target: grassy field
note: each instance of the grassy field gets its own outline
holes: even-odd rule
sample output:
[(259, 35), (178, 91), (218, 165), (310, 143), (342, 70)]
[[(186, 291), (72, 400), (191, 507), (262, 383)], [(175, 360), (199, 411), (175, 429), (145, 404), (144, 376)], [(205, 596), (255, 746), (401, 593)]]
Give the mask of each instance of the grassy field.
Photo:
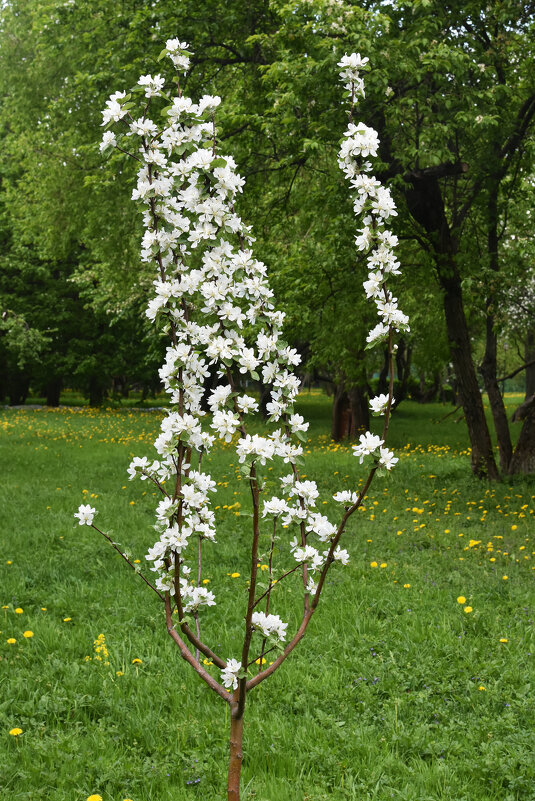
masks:
[[(259, 801), (388, 801), (533, 801), (535, 797), (534, 710), (534, 545), (535, 479), (522, 477), (492, 486), (471, 477), (465, 427), (444, 406), (403, 403), (393, 419), (390, 442), (401, 459), (391, 476), (375, 481), (362, 510), (349, 526), (345, 545), (352, 555), (349, 566), (332, 572), (323, 600), (305, 639), (281, 669), (248, 698), (242, 797)], [(158, 600), (94, 531), (74, 524), (73, 513), (83, 501), (98, 507), (98, 523), (141, 560), (155, 538), (151, 529), (154, 497), (148, 485), (127, 480), (126, 468), (132, 455), (149, 454), (162, 413), (126, 410), (98, 411), (82, 409), (0, 411), (0, 799), (82, 801), (97, 793), (106, 801), (215, 801), (224, 797), (227, 760), (227, 709), (183, 662), (166, 632)], [(230, 448), (220, 448), (211, 457), (213, 474), (218, 476), (218, 546), (206, 547), (207, 575), (220, 605), (203, 613), (207, 640), (227, 656), (234, 656), (241, 612), (226, 611), (229, 597), (246, 590), (247, 495)], [(333, 491), (358, 484), (364, 474), (347, 445), (333, 445), (328, 438), (329, 401), (316, 393), (301, 396), (301, 410), (312, 422), (305, 473), (321, 486), (320, 508), (334, 514)], [(291, 630), (296, 621), (297, 591), (274, 605)], [(268, 492), (276, 482), (268, 473)]]

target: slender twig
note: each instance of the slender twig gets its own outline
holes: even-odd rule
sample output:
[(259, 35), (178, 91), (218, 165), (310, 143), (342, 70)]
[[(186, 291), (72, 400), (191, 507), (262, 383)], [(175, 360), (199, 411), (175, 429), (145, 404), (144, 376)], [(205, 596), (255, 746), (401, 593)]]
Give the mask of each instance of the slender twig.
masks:
[(156, 588), (129, 559), (120, 549), (114, 541), (105, 533), (98, 528), (93, 524), (90, 526), (103, 536), (130, 566), (135, 572), (160, 598), (163, 602), (164, 597)]

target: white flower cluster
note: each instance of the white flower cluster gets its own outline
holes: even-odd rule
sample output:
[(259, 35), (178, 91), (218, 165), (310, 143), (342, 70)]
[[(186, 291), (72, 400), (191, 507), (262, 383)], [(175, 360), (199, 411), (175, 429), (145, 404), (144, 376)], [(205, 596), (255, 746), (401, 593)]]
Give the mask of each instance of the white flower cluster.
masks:
[(254, 612), (252, 615), (252, 623), (254, 627), (260, 631), (264, 637), (268, 637), (272, 636), (280, 641), (284, 641), (286, 637), (286, 631), (288, 624), (282, 622), (281, 618), (277, 615), (271, 614), (266, 614), (263, 612)]
[[(356, 215), (364, 214), (363, 225), (355, 239), (358, 250), (366, 253), (369, 271), (368, 278), (363, 284), (367, 298), (374, 301), (381, 321), (367, 335), (368, 348), (388, 340), (392, 331), (410, 331), (408, 317), (399, 309), (397, 300), (387, 286), (389, 276), (400, 274), (400, 267), (393, 250), (398, 242), (397, 237), (385, 227), (387, 219), (397, 214), (390, 192), (371, 174), (372, 166), (365, 158), (377, 155), (379, 141), (377, 132), (362, 123), (356, 125), (350, 122), (340, 149), (338, 163), (354, 191), (354, 210)], [(340, 76), (351, 99), (352, 109), (358, 97), (365, 95), (360, 72), (369, 60), (354, 53), (342, 58), (338, 65), (341, 69)], [(367, 432), (361, 436), (359, 445), (354, 446), (354, 453), (362, 462), (365, 456), (373, 454), (379, 467), (390, 470), (398, 460), (385, 448), (382, 438)], [(371, 411), (376, 415), (385, 414), (391, 404), (388, 395), (380, 395), (370, 400)]]
[(221, 678), (224, 686), (229, 689), (237, 689), (238, 683), (238, 675), (241, 670), (241, 662), (232, 658), (227, 661), (225, 668), (221, 670)]
[[(132, 197), (143, 206), (144, 232), (140, 259), (155, 266), (154, 294), (149, 301), (146, 316), (171, 338), (159, 375), (171, 402), (154, 445), (159, 458), (135, 457), (128, 468), (129, 477), (152, 480), (164, 494), (156, 510), (157, 541), (145, 555), (157, 575), (156, 589), (174, 596), (178, 610), (196, 616), (200, 608), (215, 605), (215, 595), (203, 586), (199, 561), (196, 581), (191, 579), (191, 563), (199, 556), (202, 541), (216, 542), (215, 517), (209, 500), (217, 485), (202, 468), (203, 457), (218, 439), (235, 445), (238, 460), (250, 478), (254, 496), (256, 468), (279, 457), (292, 471), (281, 479), (283, 497), (273, 497), (263, 503), (263, 517), (286, 526), (297, 525), (299, 533), (290, 544), (290, 552), (301, 567), (308, 594), (318, 587), (308, 573), (324, 570), (332, 560), (346, 565), (350, 555), (337, 545), (341, 530), (315, 508), (319, 492), (314, 481), (300, 479), (297, 464), (309, 424), (292, 408), (301, 384), (292, 369), (301, 362), (299, 354), (281, 339), (284, 314), (274, 308), (265, 265), (253, 257), (251, 232), (235, 211), (235, 201), (244, 184), (232, 157), (218, 154), (214, 114), (221, 98), (205, 95), (196, 103), (180, 92), (170, 99), (164, 92), (162, 75), (143, 75), (130, 95), (120, 91), (112, 95), (102, 115), (106, 128), (119, 124), (122, 130), (105, 130), (100, 150), (116, 147), (131, 154), (141, 163)], [(399, 265), (391, 251), (397, 240), (383, 225), (396, 212), (388, 191), (366, 174), (370, 167), (360, 159), (377, 153), (378, 135), (367, 126), (350, 124), (340, 155), (340, 163), (356, 191), (355, 210), (366, 214), (357, 246), (369, 251), (370, 274), (365, 293), (376, 302), (383, 329), (369, 341), (384, 339), (392, 329), (407, 329), (407, 321), (384, 284), (388, 274), (399, 274)], [(272, 387), (267, 412), (278, 428), (265, 436), (246, 433), (245, 418), (258, 410), (258, 402), (239, 388), (252, 378)], [(250, 626), (264, 637), (285, 641), (287, 625), (277, 615), (251, 610)], [(367, 432), (355, 448), (356, 456), (376, 455), (376, 464), (389, 468), (397, 461), (380, 438)], [(342, 75), (353, 100), (365, 93), (358, 71), (368, 61), (354, 54), (341, 60)], [(188, 70), (190, 61), (187, 43), (172, 38), (164, 51), (179, 72)], [(225, 687), (236, 689), (242, 664), (230, 658), (220, 674)], [(356, 492), (338, 492), (333, 499), (349, 508), (358, 501)], [(380, 396), (371, 401), (374, 413), (384, 413), (389, 407), (389, 397)], [(95, 509), (80, 506), (79, 523), (91, 525)], [(134, 116), (136, 94), (144, 110), (141, 117)], [(156, 118), (154, 103), (166, 104)], [(269, 592), (275, 583), (270, 572)]]
[[(172, 340), (159, 374), (172, 403), (154, 445), (160, 459), (134, 457), (128, 471), (131, 478), (150, 479), (161, 487), (171, 478), (178, 490), (159, 504), (156, 515), (159, 538), (146, 556), (157, 575), (156, 588), (180, 596), (184, 612), (215, 603), (213, 593), (193, 584), (183, 572), (189, 558), (188, 547), (193, 539), (215, 540), (215, 522), (208, 498), (216, 483), (200, 469), (202, 454), (210, 450), (217, 437), (229, 444), (239, 434), (236, 450), (239, 462), (250, 468), (253, 464), (263, 465), (277, 457), (293, 467), (303, 451), (302, 444), (308, 425), (292, 408), (301, 383), (292, 370), (300, 361), (300, 355), (280, 338), (284, 314), (274, 308), (265, 265), (253, 257), (251, 232), (235, 211), (235, 200), (244, 183), (231, 156), (216, 154), (216, 132), (213, 116), (221, 98), (205, 95), (196, 103), (182, 94), (166, 100), (162, 121), (148, 111), (165, 90), (162, 76), (143, 75), (131, 95), (142, 92), (146, 101), (144, 115), (136, 119), (127, 93), (114, 93), (103, 114), (103, 125), (120, 122), (125, 129), (120, 144), (124, 151), (134, 148), (141, 163), (132, 197), (143, 205), (144, 230), (141, 260), (155, 265), (154, 295), (148, 302), (147, 317), (169, 333)], [(272, 387), (267, 409), (272, 421), (279, 421), (281, 427), (266, 436), (245, 434), (244, 419), (259, 409), (256, 399), (236, 390), (236, 376), (262, 381)], [(167, 41), (165, 51), (179, 71), (188, 70), (190, 53), (187, 44), (176, 39)], [(101, 150), (116, 146), (121, 132), (105, 130)], [(205, 390), (206, 379), (215, 374), (219, 386)]]

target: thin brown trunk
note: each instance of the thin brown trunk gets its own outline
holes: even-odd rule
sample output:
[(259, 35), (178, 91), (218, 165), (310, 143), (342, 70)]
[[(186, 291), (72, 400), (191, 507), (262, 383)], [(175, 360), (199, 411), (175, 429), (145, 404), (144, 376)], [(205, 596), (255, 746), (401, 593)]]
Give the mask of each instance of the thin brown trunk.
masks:
[(228, 801), (239, 801), (240, 797), (240, 784), (241, 770), (243, 755), (242, 747), (243, 741), (243, 716), (236, 717), (237, 709), (237, 704), (235, 709), (231, 714), (230, 739), (230, 753), (228, 777)]

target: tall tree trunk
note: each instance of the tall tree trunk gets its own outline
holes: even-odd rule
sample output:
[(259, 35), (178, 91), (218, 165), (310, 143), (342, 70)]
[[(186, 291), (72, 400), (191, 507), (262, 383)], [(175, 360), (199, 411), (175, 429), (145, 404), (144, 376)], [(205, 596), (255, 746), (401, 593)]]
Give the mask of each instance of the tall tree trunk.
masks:
[(529, 474), (535, 473), (535, 400), (525, 417), (519, 439), (509, 466), (509, 474), (513, 475), (518, 473)]
[(104, 398), (104, 388), (101, 383), (98, 377), (91, 375), (89, 383), (89, 405), (92, 407), (98, 407), (102, 405)]
[(475, 475), (493, 480), (500, 478), (494, 457), (493, 450), (471, 352), (470, 339), (464, 309), (460, 279), (453, 261), (447, 274), (442, 273), (441, 282), (444, 291), (443, 300), (450, 351), (457, 382), (457, 391), (463, 408), (471, 445), (471, 466)]
[[(526, 363), (535, 359), (535, 327), (530, 327), (526, 335), (525, 346), (525, 358), (524, 360)], [(535, 394), (535, 364), (526, 368), (525, 375), (525, 398), (526, 400), (534, 394)]]
[(63, 380), (61, 376), (54, 376), (47, 381), (46, 390), (46, 405), (50, 407), (55, 407), (59, 406), (60, 400), (60, 395), (63, 383)]
[(354, 438), (365, 431), (369, 429), (369, 412), (367, 391), (363, 391), (361, 387), (357, 386), (348, 391), (350, 413), (349, 432), (349, 437)]
[(343, 380), (336, 385), (333, 401), (332, 413), (331, 438), (337, 442), (341, 441), (350, 435), (351, 413), (349, 398)]
[[(493, 480), (499, 480), (499, 473), (494, 459), (493, 450), (471, 352), (470, 338), (464, 309), (461, 282), (457, 264), (458, 243), (450, 228), (446, 215), (436, 170), (430, 172), (416, 170), (405, 177), (414, 187), (406, 191), (407, 203), (411, 214), (426, 231), (433, 249), (433, 256), (442, 293), (448, 340), (457, 383), (457, 390), (464, 412), (471, 444), (471, 465), (475, 475)], [(458, 172), (465, 172), (464, 165), (458, 165)]]
[[(497, 339), (493, 309), (495, 300), (492, 284), (486, 302), (486, 347), (483, 361), (480, 370), (488, 396), (499, 448), (500, 460), (500, 466), (503, 472), (507, 472), (513, 455), (513, 451), (506, 410), (502, 395), (499, 388), (497, 377)], [(488, 236), (487, 240), (490, 269), (495, 273), (499, 271), (498, 248), (498, 186), (494, 184), (489, 191), (488, 210)]]

